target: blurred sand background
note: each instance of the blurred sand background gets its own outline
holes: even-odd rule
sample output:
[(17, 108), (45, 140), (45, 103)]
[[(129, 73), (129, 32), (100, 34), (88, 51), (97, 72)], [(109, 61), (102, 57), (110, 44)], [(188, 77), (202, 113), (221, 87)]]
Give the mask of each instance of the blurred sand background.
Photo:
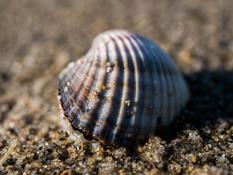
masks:
[[(29, 0), (0, 0), (0, 174), (90, 174), (193, 174), (231, 174), (233, 170), (233, 56), (233, 1), (229, 0), (194, 0), (166, 1), (152, 0), (114, 0), (41, 0), (37, 1)], [(156, 41), (172, 55), (180, 68), (184, 73), (192, 94), (191, 100), (187, 107), (177, 120), (168, 128), (159, 135), (151, 138), (144, 145), (136, 146), (131, 150), (108, 148), (104, 148), (100, 145), (73, 142), (62, 128), (60, 123), (61, 115), (58, 107), (57, 96), (57, 75), (69, 62), (77, 59), (85, 53), (90, 46), (92, 39), (98, 34), (106, 30), (115, 28), (125, 29), (142, 34)]]

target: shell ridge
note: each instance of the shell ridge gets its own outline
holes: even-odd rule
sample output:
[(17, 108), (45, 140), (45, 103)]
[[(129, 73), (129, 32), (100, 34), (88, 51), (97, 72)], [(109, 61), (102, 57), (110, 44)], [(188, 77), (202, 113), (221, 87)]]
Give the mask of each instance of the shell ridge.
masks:
[(162, 117), (162, 110), (161, 110), (163, 107), (163, 100), (164, 102), (163, 95), (164, 88), (163, 77), (161, 75), (162, 71), (163, 73), (160, 61), (157, 56), (151, 48), (149, 47), (150, 48), (146, 48), (151, 55), (153, 61), (154, 73), (155, 74), (157, 79), (156, 80), (157, 91), (155, 93), (155, 97), (154, 95), (155, 102), (153, 102), (157, 105), (155, 105), (157, 108), (157, 115), (153, 117), (155, 117), (154, 128), (156, 125)]
[(131, 38), (127, 32), (127, 35), (123, 36), (125, 37), (124, 43), (125, 41), (125, 49), (127, 50), (127, 54), (129, 58), (129, 65), (133, 66), (132, 67), (130, 73), (133, 74), (129, 77), (132, 78), (129, 80), (134, 80), (129, 82), (129, 83), (131, 87), (129, 91), (130, 94), (128, 100), (129, 104), (128, 105), (128, 111), (126, 111), (126, 114), (125, 114), (128, 120), (127, 121), (127, 125), (123, 126), (126, 128), (124, 128), (125, 132), (125, 136), (126, 138), (130, 138), (132, 136), (133, 128), (131, 124), (134, 116), (135, 116), (135, 112), (134, 108), (135, 104), (135, 99), (134, 97), (136, 92), (136, 88), (135, 83), (131, 83), (134, 82), (135, 82), (136, 79), (138, 74), (135, 73), (136, 70), (135, 65), (135, 61), (133, 57), (133, 54), (135, 51), (130, 40)]
[[(144, 46), (152, 56), (153, 64), (155, 73), (157, 74), (157, 88), (159, 93), (156, 94), (154, 98), (155, 98), (155, 102), (157, 98), (157, 105), (158, 113), (156, 117), (156, 122), (157, 124), (158, 120), (162, 118), (163, 112), (163, 105), (164, 97), (163, 99), (164, 85), (163, 76), (161, 76), (162, 72), (163, 72), (161, 66), (160, 60), (157, 55), (151, 47), (146, 47)], [(146, 43), (151, 42), (151, 41), (144, 38), (145, 37), (140, 37), (141, 43)], [(152, 44), (147, 44), (150, 45)]]
[[(94, 128), (96, 127), (96, 123), (99, 121), (99, 117), (97, 117), (102, 115), (98, 115), (99, 110), (101, 109), (100, 106), (101, 106), (104, 99), (100, 99), (100, 97), (102, 98), (104, 93), (106, 92), (101, 89), (106, 85), (107, 77), (107, 75), (102, 67), (99, 67), (100, 70), (96, 72), (95, 70), (95, 74), (96, 78), (94, 81), (91, 87), (92, 87), (89, 94), (88, 95), (87, 99), (89, 100), (89, 104), (88, 108), (91, 110), (87, 113), (88, 117), (88, 120), (85, 122), (88, 123), (89, 133), (91, 135), (92, 135), (97, 138), (97, 135), (99, 134), (94, 134)], [(101, 54), (102, 55), (98, 54), (99, 59), (103, 58), (101, 65), (102, 64), (106, 64), (104, 63), (108, 62), (108, 53), (107, 48), (104, 44), (97, 46), (98, 50), (95, 52), (99, 51)]]
[[(175, 108), (176, 98), (177, 94), (176, 96), (176, 91), (175, 84), (176, 84), (174, 80), (174, 78), (177, 76), (172, 74), (171, 75), (170, 77), (169, 75), (169, 80), (168, 80), (170, 83), (170, 88), (171, 88), (169, 93), (170, 105), (170, 119), (169, 117), (170, 121), (168, 122), (172, 121), (175, 115)], [(169, 67), (168, 71), (171, 72), (171, 70)]]
[[(155, 102), (157, 98), (156, 97), (155, 89), (157, 89), (156, 84), (154, 84), (154, 80), (155, 81), (157, 82), (158, 76), (157, 78), (156, 73), (152, 73), (151, 76), (150, 80), (151, 84), (151, 97), (155, 97), (153, 98), (151, 98), (151, 104), (152, 104), (149, 108), (152, 110), (150, 123), (151, 125), (149, 132), (149, 133), (153, 133), (156, 125), (156, 121), (157, 117), (155, 113), (156, 112), (155, 108), (157, 108), (157, 104), (156, 106)], [(135, 40), (137, 43), (139, 48), (141, 48), (138, 50), (142, 50), (142, 51), (147, 59), (150, 59), (150, 63), (148, 64), (149, 70), (150, 72), (154, 72), (154, 65), (155, 65), (153, 57), (151, 58), (150, 54), (149, 54), (150, 52), (143, 44), (141, 40), (136, 37), (135, 36)]]
[(163, 68), (163, 74), (165, 83), (165, 87), (164, 92), (165, 90), (165, 96), (166, 102), (164, 103), (164, 107), (165, 113), (163, 117), (164, 121), (164, 123), (168, 123), (170, 121), (171, 115), (171, 102), (169, 92), (170, 94), (171, 88), (170, 77), (169, 64), (170, 60), (165, 59), (166, 55), (167, 54), (162, 53), (161, 49), (157, 46), (155, 47), (154, 48), (155, 52), (158, 56), (159, 61), (160, 59), (162, 70)]
[(157, 58), (158, 63), (158, 67), (160, 67), (161, 71), (159, 75), (161, 76), (161, 81), (162, 79), (161, 86), (162, 86), (161, 90), (162, 94), (163, 94), (161, 99), (162, 103), (161, 108), (162, 113), (161, 118), (162, 123), (167, 123), (167, 116), (168, 118), (167, 112), (168, 108), (167, 103), (168, 105), (167, 99), (168, 95), (167, 97), (167, 87), (166, 89), (167, 85), (166, 72), (166, 67), (163, 62), (164, 62), (163, 58), (161, 58), (161, 56), (158, 51), (154, 46), (152, 50), (151, 50), (153, 54), (154, 53), (156, 60)]
[[(137, 114), (136, 106), (138, 105), (137, 103), (139, 100), (139, 82), (140, 78), (139, 75), (139, 71), (138, 71), (140, 66), (138, 62), (137, 57), (136, 57), (134, 49), (132, 48), (129, 52), (130, 56), (131, 56), (133, 68), (134, 78), (135, 81), (133, 86), (134, 90), (133, 94), (131, 94), (135, 97), (132, 100), (133, 105), (131, 110), (133, 111), (133, 115), (131, 117), (131, 122), (130, 126), (131, 126), (129, 133), (135, 134), (134, 133), (135, 127), (132, 126), (135, 126), (136, 119), (137, 115), (136, 112)], [(114, 140), (115, 139), (112, 139), (112, 143)]]
[[(100, 101), (100, 102), (94, 105), (93, 107), (94, 109), (90, 115), (93, 115), (94, 117), (91, 122), (92, 124), (92, 128), (91, 126), (90, 132), (93, 136), (97, 138), (101, 137), (99, 131), (99, 125), (101, 125), (103, 116), (107, 115), (103, 113), (104, 108), (104, 104), (101, 103), (104, 103)], [(100, 97), (104, 98), (104, 101), (107, 102), (105, 98), (106, 98), (105, 95), (107, 92), (105, 89), (109, 81), (110, 77), (110, 75), (106, 74), (106, 70), (102, 70), (104, 75), (104, 78), (102, 84), (97, 85), (101, 91), (99, 95)], [(105, 56), (104, 56), (106, 59), (105, 63), (108, 63), (110, 59), (109, 55), (108, 42), (104, 41), (107, 39), (104, 37), (102, 39), (103, 43)], [(105, 140), (101, 140), (104, 142), (105, 142)], [(106, 66), (106, 64), (103, 65)], [(97, 81), (98, 83), (98, 80)]]
[(170, 123), (173, 119), (174, 118), (173, 111), (173, 97), (174, 91), (172, 81), (172, 77), (175, 75), (173, 75), (171, 67), (170, 68), (171, 61), (167, 56), (167, 54), (164, 54), (164, 64), (166, 59), (167, 60), (166, 63), (167, 63), (167, 67), (166, 71), (167, 73), (166, 75), (168, 87), (167, 91), (168, 101), (168, 122)]
[(64, 110), (64, 113), (67, 118), (68, 118), (71, 123), (72, 127), (76, 128), (77, 127), (77, 123), (80, 121), (76, 121), (76, 123), (74, 123), (74, 116), (70, 115), (70, 111), (72, 110), (72, 99), (68, 99), (67, 97), (69, 96), (66, 95), (65, 94), (61, 100), (61, 105)]
[[(69, 81), (69, 79), (66, 73), (65, 74), (62, 72), (63, 75), (62, 75), (60, 83), (62, 84), (59, 87), (59, 94), (61, 97), (61, 104), (64, 110), (65, 116), (68, 116), (68, 118), (71, 122), (73, 120), (74, 116), (70, 115), (70, 111), (72, 110), (73, 103), (73, 99), (70, 97), (72, 97), (71, 95), (73, 91), (71, 89), (67, 84)], [(69, 65), (64, 71), (68, 71), (67, 69), (71, 70), (70, 69)]]
[[(79, 83), (77, 84), (78, 81), (83, 82), (85, 80), (86, 76), (86, 74), (88, 74), (90, 70), (90, 67), (93, 66), (94, 62), (93, 64), (94, 61), (90, 61), (86, 59), (85, 60), (84, 64), (83, 64), (79, 66), (77, 66), (77, 69), (73, 69), (73, 72), (76, 74), (71, 74), (70, 76), (71, 88), (72, 86), (74, 90), (72, 91), (76, 92), (80, 92), (81, 88), (83, 87), (83, 83)], [(76, 99), (78, 94), (80, 93), (74, 93), (75, 96), (72, 98)], [(86, 65), (85, 62), (89, 64)], [(84, 66), (85, 64), (86, 66)], [(81, 73), (82, 71), (82, 75)], [(72, 78), (72, 82), (71, 80)], [(79, 67), (81, 68), (78, 68)], [(79, 72), (76, 72), (77, 71)]]
[[(177, 86), (177, 81), (176, 83), (178, 70), (177, 68), (174, 74), (171, 74), (170, 79), (172, 88), (171, 97), (171, 111), (170, 109), (171, 113), (170, 120), (169, 122), (173, 121), (173, 119), (175, 116), (176, 111), (177, 107), (177, 102), (179, 98), (178, 95), (179, 97)], [(175, 65), (172, 59), (169, 55), (166, 54), (165, 58), (169, 60), (170, 67), (169, 71), (171, 72)]]
[[(67, 99), (67, 102), (69, 102), (69, 106), (67, 110), (71, 113), (69, 114), (73, 119), (73, 121), (76, 116), (72, 116), (72, 115), (74, 114), (72, 112), (73, 108), (77, 108), (77, 111), (81, 112), (80, 108), (81, 107), (77, 105), (76, 102), (75, 98), (75, 94), (77, 94), (75, 90), (71, 88), (73, 83), (71, 83), (70, 87), (68, 87), (68, 91), (71, 93), (67, 93), (66, 97), (67, 96), (69, 96), (69, 99)], [(72, 82), (74, 82), (78, 80), (76, 79)], [(67, 82), (71, 82), (73, 81), (64, 81)], [(73, 72), (75, 72), (74, 70), (76, 69), (73, 69)], [(82, 65), (81, 67), (83, 67)], [(88, 72), (88, 69), (87, 70)]]
[(137, 124), (135, 124), (138, 119), (138, 111), (137, 106), (139, 105), (139, 101), (140, 95), (139, 97), (140, 89), (139, 83), (141, 79), (139, 75), (139, 71), (141, 64), (140, 66), (138, 59), (137, 61), (137, 56), (134, 51), (136, 50), (133, 47), (130, 53), (133, 63), (134, 68), (135, 80), (135, 89), (133, 102), (134, 104), (132, 111), (133, 109), (134, 114), (131, 118), (131, 129), (132, 127), (131, 131), (133, 136), (133, 133), (135, 137), (136, 133), (136, 130), (135, 125)]
[[(74, 67), (71, 69), (74, 70), (70, 73), (69, 78), (69, 82), (71, 82), (71, 87), (76, 85), (74, 84), (79, 81), (83, 81), (85, 77), (84, 75), (88, 73), (90, 67), (92, 66), (93, 62), (92, 60), (88, 60), (84, 58), (86, 57), (83, 57), (79, 59), (75, 62), (76, 68)], [(79, 88), (75, 88), (77, 92), (78, 90), (79, 92)], [(83, 73), (83, 76), (80, 76), (80, 73), (82, 75)], [(87, 66), (82, 66), (85, 65)], [(79, 76), (77, 76), (78, 74)], [(83, 63), (80, 63), (81, 62)]]
[[(123, 62), (121, 53), (118, 45), (115, 40), (116, 39), (111, 36), (109, 36), (112, 41), (113, 41), (116, 53), (116, 57), (118, 62), (119, 67), (117, 68), (120, 70), (124, 70), (124, 64)], [(113, 104), (111, 104), (115, 106), (115, 107), (113, 111), (112, 110), (109, 116), (113, 118), (113, 122), (112, 120), (111, 122), (115, 123), (113, 124), (115, 127), (117, 118), (113, 116), (118, 116), (119, 112), (119, 108), (121, 104), (120, 105), (121, 101), (119, 100), (115, 100)], [(103, 124), (101, 128), (100, 126), (100, 136), (105, 136), (106, 132), (107, 134), (108, 128), (106, 127), (102, 127), (108, 125), (109, 121), (109, 119), (107, 115), (103, 120)], [(123, 88), (116, 88), (116, 90), (113, 95), (113, 96), (116, 95), (122, 98), (123, 92)], [(117, 84), (119, 82), (123, 82), (120, 76), (124, 77), (125, 77), (124, 71), (118, 73), (122, 73), (121, 74), (121, 76), (120, 75), (117, 75), (116, 80)], [(118, 110), (116, 112), (116, 114), (114, 110)], [(113, 135), (112, 137), (114, 137)]]
[[(167, 60), (169, 64), (166, 66), (168, 66), (170, 70), (169, 75), (175, 74), (180, 71), (178, 70), (177, 66), (174, 61), (168, 54), (165, 50), (166, 49), (164, 49), (158, 45), (158, 44), (154, 42), (154, 47), (152, 47), (156, 50), (159, 50), (160, 56), (161, 54), (161, 58), (163, 61)], [(150, 42), (152, 42), (151, 40)]]
[(166, 69), (166, 65), (165, 67), (164, 62), (161, 58), (159, 52), (158, 54), (156, 50), (153, 52), (155, 52), (157, 56), (159, 61), (160, 61), (160, 64), (162, 72), (160, 75), (162, 76), (163, 80), (163, 99), (164, 97), (163, 101), (163, 105), (162, 110), (163, 111), (162, 120), (161, 120), (163, 124), (169, 123), (168, 122), (169, 105), (168, 94), (168, 84)]
[[(79, 90), (75, 88), (71, 88), (73, 87), (75, 82), (78, 82), (78, 80), (80, 81), (84, 80), (85, 75), (88, 71), (88, 70), (92, 63), (88, 62), (87, 67), (86, 65), (84, 70), (82, 65), (80, 69), (81, 73), (82, 71), (84, 72), (82, 77), (84, 78), (80, 78), (80, 76), (76, 76), (77, 74), (78, 73), (74, 70), (79, 70), (78, 67), (79, 67), (78, 64), (76, 68), (74, 67), (70, 70), (72, 70), (68, 79), (69, 80), (65, 80), (65, 82), (69, 83), (70, 85), (68, 88), (68, 92), (69, 92), (71, 93), (67, 93), (67, 97), (69, 94), (69, 99), (67, 101), (69, 102), (70, 100), (71, 104), (69, 106), (72, 108), (68, 110), (70, 111), (70, 114), (69, 115), (74, 119), (75, 116), (73, 116), (73, 112), (74, 108), (77, 108), (78, 111), (80, 111), (80, 106), (77, 106), (76, 103), (75, 98), (76, 100), (76, 94), (78, 94), (74, 92), (79, 92)], [(73, 77), (73, 81), (71, 81), (72, 79)]]
[[(176, 107), (179, 106), (179, 101), (183, 101), (178, 99), (181, 99), (180, 95), (183, 94), (178, 91), (177, 85), (179, 85), (177, 77), (181, 76), (179, 71), (172, 58), (167, 54), (166, 53), (162, 48), (161, 51), (164, 56), (164, 58), (168, 60), (167, 62), (169, 63), (170, 67), (169, 66), (170, 76), (171, 82), (173, 82), (172, 84), (173, 88), (172, 93), (176, 93), (173, 96), (173, 106), (171, 103), (172, 107), (171, 105), (171, 110), (170, 110), (172, 113), (169, 120), (171, 120), (168, 122), (172, 121), (175, 116), (176, 110), (176, 109), (180, 107)], [(171, 101), (172, 103), (172, 100)]]
[[(154, 49), (148, 48), (151, 53), (153, 56), (154, 62), (155, 60), (157, 64), (154, 64), (156, 71), (157, 69), (159, 81), (158, 85), (159, 91), (158, 89), (159, 94), (158, 100), (159, 100), (158, 102), (159, 108), (158, 106), (159, 112), (159, 116), (158, 114), (157, 120), (162, 118), (164, 115), (164, 105), (165, 101), (164, 97), (165, 91), (165, 85), (164, 81), (163, 70), (161, 65), (161, 61)], [(158, 95), (156, 96), (154, 97), (156, 98)]]
[[(76, 89), (75, 88), (76, 96), (71, 96), (70, 102), (71, 100), (72, 105), (69, 106), (74, 106), (77, 110), (78, 111), (74, 117), (72, 124), (73, 124), (79, 128), (77, 129), (83, 130), (84, 127), (85, 129), (85, 123), (82, 119), (83, 114), (85, 114), (85, 104), (87, 100), (86, 94), (84, 94), (88, 92), (86, 91), (90, 89), (86, 87), (85, 88), (84, 83), (79, 83), (81, 84), (80, 89), (78, 94)], [(87, 72), (86, 70), (85, 76), (90, 76), (89, 74), (96, 71), (93, 71), (94, 67), (95, 69), (95, 58), (92, 62), (91, 66), (86, 68)], [(85, 84), (90, 83), (89, 85), (93, 83), (94, 80), (93, 79), (89, 79), (89, 81), (85, 81)], [(97, 56), (93, 57), (96, 58)], [(81, 101), (80, 99), (81, 97)], [(85, 102), (84, 100), (85, 98)], [(84, 79), (83, 80), (84, 82)]]
[[(180, 78), (181, 74), (177, 67), (176, 66), (175, 64), (176, 70), (176, 71), (174, 75), (175, 87), (176, 90), (174, 91), (176, 92), (175, 103), (174, 113), (176, 113), (173, 115), (177, 115), (176, 114), (179, 110), (181, 107), (181, 101), (183, 101), (182, 95), (184, 93), (181, 91), (180, 84), (181, 82), (179, 76)], [(182, 100), (180, 100), (181, 98)], [(173, 63), (174, 65), (174, 62)]]
[[(89, 90), (90, 91), (94, 81), (94, 77), (96, 76), (95, 72), (96, 72), (98, 65), (98, 59), (100, 59), (100, 57), (95, 54), (97, 54), (95, 51), (93, 58), (94, 56), (93, 62), (91, 66), (92, 67), (89, 67), (87, 72), (86, 72), (84, 77), (85, 77), (82, 82), (83, 83), (79, 83), (80, 85), (79, 89), (78, 90), (76, 86), (75, 90), (76, 92), (80, 92), (75, 94), (77, 95), (74, 97), (75, 101), (80, 102), (81, 100), (84, 96), (84, 94), (88, 95), (87, 90)], [(85, 82), (84, 80), (87, 78), (87, 79)], [(85, 58), (88, 59), (88, 58), (89, 57)], [(79, 76), (78, 74), (77, 76)]]
[(118, 116), (115, 122), (115, 127), (112, 132), (113, 134), (113, 138), (112, 136), (111, 142), (113, 142), (119, 134), (119, 129), (120, 131), (121, 127), (123, 124), (125, 116), (125, 101), (127, 101), (129, 88), (129, 84), (127, 83), (129, 79), (129, 58), (128, 58), (126, 53), (125, 52), (124, 39), (121, 39), (118, 34), (111, 36), (114, 37), (116, 44), (118, 45), (122, 60), (124, 68), (124, 78), (123, 83), (122, 94), (119, 111)]
[[(145, 56), (143, 51), (139, 45), (139, 44), (137, 41), (137, 36), (135, 36), (130, 39), (130, 40), (132, 47), (134, 47), (135, 51), (138, 55), (138, 59), (141, 59), (141, 63), (142, 61), (144, 66), (143, 66), (145, 70), (143, 73), (143, 78), (144, 84), (143, 89), (140, 90), (144, 92), (144, 96), (142, 104), (144, 104), (143, 105), (142, 116), (146, 116), (143, 118), (141, 118), (140, 125), (139, 139), (143, 137), (144, 134), (146, 134), (150, 133), (150, 128), (145, 126), (146, 123), (150, 123), (151, 121), (152, 116), (150, 115), (148, 115), (148, 108), (150, 103), (152, 103), (148, 100), (149, 98), (151, 92), (152, 94), (152, 88), (151, 90), (152, 85), (151, 76), (148, 71), (150, 71), (151, 70), (149, 65), (152, 63), (149, 63), (148, 65), (149, 59), (147, 56)], [(147, 72), (147, 68), (149, 67), (149, 69)], [(149, 82), (150, 84), (147, 83)]]
[[(126, 52), (123, 55), (127, 61), (126, 60), (126, 65), (125, 70), (127, 77), (125, 77), (125, 82), (127, 83), (127, 87), (125, 90), (125, 97), (122, 98), (121, 106), (120, 108), (119, 119), (117, 122), (116, 126), (113, 131), (113, 136), (111, 140), (111, 143), (114, 142), (115, 138), (119, 132), (120, 131), (124, 131), (124, 136), (129, 134), (131, 133), (126, 132), (127, 129), (125, 128), (129, 128), (129, 118), (127, 117), (131, 117), (129, 113), (127, 116), (127, 110), (131, 110), (132, 109), (127, 109), (127, 103), (132, 103), (133, 95), (135, 90), (134, 89), (134, 84), (132, 88), (131, 79), (132, 77), (134, 81), (134, 73), (135, 69), (133, 63), (130, 53), (132, 51), (126, 43), (127, 39), (126, 36), (120, 37), (119, 35), (118, 37), (119, 39), (122, 44), (122, 53)], [(129, 105), (128, 107), (132, 104), (128, 104)], [(132, 82), (134, 82), (133, 80)]]
[[(114, 103), (116, 102), (112, 100), (117, 89), (116, 90), (116, 86), (113, 86), (113, 87), (112, 91), (107, 91), (106, 95), (110, 96), (110, 99), (108, 99), (107, 103), (103, 104), (103, 105), (100, 111), (99, 111), (102, 116), (105, 110), (105, 117), (106, 116), (111, 116), (115, 113), (112, 113), (112, 115), (108, 115), (111, 113), (110, 112), (114, 111), (115, 107), (114, 109), (112, 108)], [(98, 120), (93, 128), (93, 135), (100, 137), (102, 127), (100, 125), (102, 124), (103, 126), (104, 121), (100, 121), (104, 119), (102, 117), (101, 119), (99, 115)], [(109, 50), (113, 50), (113, 53), (112, 51), (110, 56), (110, 53), (106, 53), (108, 54), (108, 60), (112, 62), (111, 57), (115, 57), (115, 52), (113, 48), (111, 47), (114, 47), (113, 41), (112, 41), (108, 43), (104, 43), (106, 44), (106, 49)], [(117, 75), (112, 72), (109, 76), (107, 82), (111, 82), (111, 79), (114, 79), (114, 76)], [(117, 69), (118, 65), (117, 61), (115, 67), (114, 69)], [(106, 111), (106, 109), (107, 109), (109, 110)], [(111, 104), (112, 101), (112, 106)]]
[[(60, 75), (59, 78), (62, 81), (59, 81), (59, 94), (61, 98), (62, 103), (62, 107), (63, 106), (65, 110), (66, 108), (65, 112), (68, 116), (69, 110), (67, 110), (71, 107), (69, 101), (70, 103), (69, 99), (71, 99), (68, 97), (71, 97), (67, 95), (66, 92), (70, 92), (67, 94), (72, 94), (69, 87), (68, 87), (67, 83), (68, 83), (70, 78), (69, 77), (71, 76), (67, 76), (67, 72), (69, 72), (71, 68), (69, 65), (76, 64), (72, 62), (72, 63), (69, 64), (67, 68), (64, 69)], [(71, 119), (70, 117), (69, 120)], [(73, 73), (72, 74), (73, 76)]]
[[(134, 126), (132, 130), (134, 130), (134, 137), (135, 135), (137, 139), (141, 131), (141, 115), (143, 111), (142, 107), (144, 105), (143, 101), (144, 95), (144, 89), (143, 91), (144, 85), (145, 83), (143, 78), (140, 75), (140, 74), (144, 75), (144, 65), (141, 59), (138, 51), (134, 44), (132, 43), (133, 39), (132, 38), (128, 41), (130, 41), (132, 47), (134, 58), (136, 62), (135, 63), (137, 69), (135, 69), (135, 74), (137, 74), (138, 76), (138, 78), (136, 82), (135, 82), (137, 90), (135, 94), (135, 100), (137, 108), (135, 110), (135, 119), (133, 125)], [(142, 83), (139, 83), (140, 82)]]

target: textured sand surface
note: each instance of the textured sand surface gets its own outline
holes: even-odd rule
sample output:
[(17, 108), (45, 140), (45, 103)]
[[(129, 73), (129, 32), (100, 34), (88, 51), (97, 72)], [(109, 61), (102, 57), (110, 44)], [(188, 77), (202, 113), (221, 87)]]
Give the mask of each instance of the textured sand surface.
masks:
[[(150, 0), (146, 1), (137, 0), (133, 1), (125, 0), (112, 1), (104, 0), (53, 0), (49, 1), (45, 0), (36, 1), (30, 0), (0, 0), (0, 174), (115, 174), (233, 174), (233, 42), (233, 1), (229, 0), (216, 1), (208, 0), (204, 1), (200, 0), (193, 1), (189, 0), (169, 1)], [(99, 33), (113, 28), (121, 28), (142, 34), (156, 41), (172, 55), (184, 74), (189, 85), (192, 97), (186, 108), (183, 112), (171, 126), (160, 131), (156, 135), (140, 146), (135, 146), (130, 149), (122, 148), (105, 148), (98, 144), (79, 142), (72, 141), (62, 127), (61, 114), (57, 100), (57, 76), (68, 63), (77, 59), (85, 53), (89, 47), (92, 39)]]

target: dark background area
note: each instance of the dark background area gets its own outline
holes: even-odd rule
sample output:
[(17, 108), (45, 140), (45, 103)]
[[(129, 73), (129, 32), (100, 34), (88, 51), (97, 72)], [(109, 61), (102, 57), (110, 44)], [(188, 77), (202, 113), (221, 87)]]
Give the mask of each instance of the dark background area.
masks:
[[(233, 170), (233, 40), (233, 0), (221, 0), (217, 1), (209, 0), (204, 1), (200, 0), (161, 1), (155, 0), (119, 0), (115, 1), (101, 0), (42, 0), (38, 1), (28, 0), (0, 0), (0, 174), (23, 174), (42, 174), (46, 173), (53, 174), (67, 173), (80, 174), (84, 173), (105, 174), (113, 173), (124, 174), (140, 173), (147, 174), (165, 173), (182, 174), (230, 174)], [(105, 148), (98, 144), (77, 142), (72, 141), (62, 127), (61, 114), (57, 100), (57, 76), (70, 61), (76, 60), (86, 52), (90, 46), (92, 40), (97, 34), (110, 29), (125, 29), (145, 35), (160, 44), (174, 59), (184, 74), (190, 88), (192, 96), (186, 108), (169, 127), (159, 131), (157, 135), (151, 138), (140, 146), (135, 145), (132, 149), (118, 148)]]

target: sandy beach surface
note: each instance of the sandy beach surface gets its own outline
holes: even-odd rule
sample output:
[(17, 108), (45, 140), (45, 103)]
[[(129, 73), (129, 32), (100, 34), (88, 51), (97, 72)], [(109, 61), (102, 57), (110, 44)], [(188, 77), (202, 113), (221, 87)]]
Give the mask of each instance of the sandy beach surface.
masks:
[[(51, 174), (55, 175), (84, 174), (185, 174), (200, 175), (233, 174), (233, 16), (233, 0), (221, 0), (217, 1), (209, 0), (182, 0), (178, 1), (166, 0), (162, 1), (156, 0), (137, 0), (133, 1), (127, 0), (67, 0), (41, 0), (37, 1), (29, 0), (0, 0), (0, 174)], [(158, 43), (172, 56), (183, 73), (190, 89), (191, 98), (185, 109), (170, 126), (162, 130), (141, 145), (132, 145), (131, 149), (121, 148), (104, 147), (97, 143), (76, 141), (71, 140), (68, 134), (63, 128), (62, 116), (57, 99), (57, 78), (62, 69), (70, 62), (76, 60), (86, 53), (94, 37), (98, 34), (109, 29), (125, 29), (145, 35)]]

